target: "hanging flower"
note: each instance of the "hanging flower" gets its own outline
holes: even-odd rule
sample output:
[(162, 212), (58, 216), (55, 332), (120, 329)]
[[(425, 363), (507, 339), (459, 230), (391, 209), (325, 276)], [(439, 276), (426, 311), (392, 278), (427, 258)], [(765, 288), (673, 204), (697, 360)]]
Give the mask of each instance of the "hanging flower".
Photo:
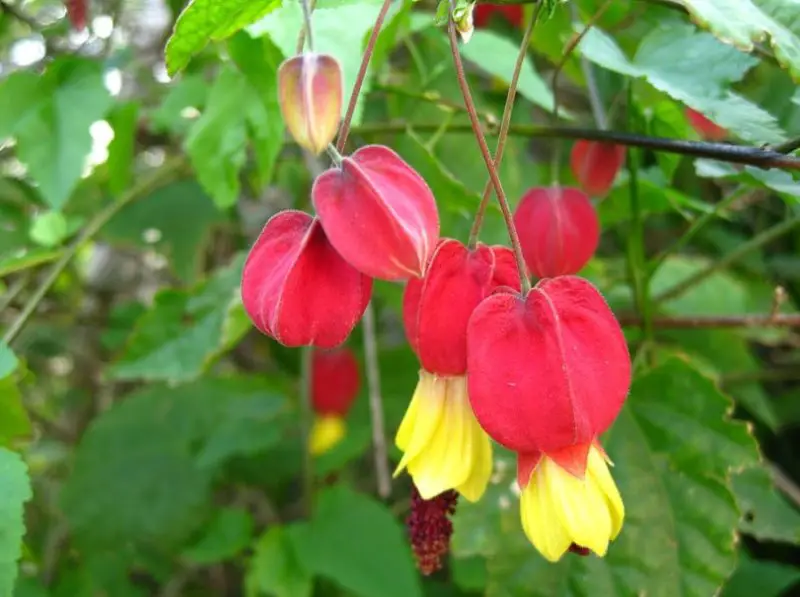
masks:
[(555, 186), (532, 188), (523, 196), (514, 213), (514, 222), (518, 233), (525, 262), (532, 273), (540, 278), (545, 278), (578, 273), (592, 257), (598, 246), (600, 233), (598, 215), (586, 194), (575, 188)]
[(363, 147), (317, 178), (312, 188), (312, 200), (326, 234), (337, 251), (354, 267), (363, 273), (372, 277), (391, 281), (404, 280), (421, 276), (439, 238), (439, 217), (434, 197), (424, 180), (392, 150), (383, 146), (374, 145)]
[(286, 346), (292, 347), (311, 345), (323, 348), (333, 348), (344, 341), (362, 316), (371, 296), (372, 280), (355, 269), (342, 258), (330, 244), (318, 220), (303, 212), (288, 210), (277, 214), (268, 221), (249, 253), (244, 266), (241, 289), (243, 305), (253, 324), (262, 332)]
[(507, 20), (512, 25), (518, 28), (522, 26), (524, 15), (523, 7), (519, 4), (499, 5), (480, 3), (475, 7), (474, 14), (474, 23), (477, 28), (482, 28), (487, 27), (494, 15), (501, 16)]
[(588, 194), (595, 197), (606, 196), (625, 160), (626, 150), (624, 146), (608, 143), (583, 140), (578, 140), (573, 146), (570, 158), (572, 172), (583, 190)]
[(278, 72), (279, 105), (288, 130), (297, 143), (302, 147), (316, 154), (321, 153), (334, 138), (337, 132), (341, 115), (342, 101), (342, 75), (339, 63), (333, 56), (308, 52), (287, 59), (280, 66)]
[(622, 503), (606, 465), (606, 459), (595, 439), (614, 422), (626, 398), (631, 382), (631, 361), (622, 331), (600, 293), (588, 281), (571, 275), (543, 280), (525, 296), (501, 291), (485, 299), (474, 312), (468, 326), (467, 346), (469, 399), (475, 415), (481, 426), (495, 441), (517, 453), (518, 481), (522, 491), (521, 514), (526, 534), (547, 559), (558, 559), (572, 544), (604, 555), (608, 542), (618, 535), (624, 514)]
[(333, 448), (346, 434), (345, 418), (359, 392), (360, 378), (357, 360), (351, 350), (345, 347), (330, 350), (314, 350), (312, 357), (311, 377), (312, 407), (315, 415), (310, 435), (310, 449), (312, 454), (321, 454)]
[(475, 307), (495, 289), (501, 286), (519, 289), (520, 283), (512, 252), (508, 248), (480, 245), (472, 251), (456, 240), (446, 239), (438, 245), (424, 278), (410, 281), (404, 295), (403, 316), (407, 338), (422, 365), (418, 384), (396, 437), (396, 444), (404, 453), (395, 475), (407, 468), (422, 498), (429, 499), (447, 490), (455, 489), (470, 501), (477, 501), (484, 492), (491, 473), (492, 458), (490, 441), (477, 422), (469, 405), (466, 376), (467, 369), (466, 340), (467, 324)]

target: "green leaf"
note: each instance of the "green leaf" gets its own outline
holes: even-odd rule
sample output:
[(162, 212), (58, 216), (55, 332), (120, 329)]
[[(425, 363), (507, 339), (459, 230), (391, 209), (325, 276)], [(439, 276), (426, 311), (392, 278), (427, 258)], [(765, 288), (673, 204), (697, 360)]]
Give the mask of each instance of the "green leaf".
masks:
[(60, 245), (68, 234), (68, 224), (66, 219), (62, 213), (58, 211), (47, 211), (36, 216), (32, 223), (30, 233), (31, 240), (44, 247), (51, 248)]
[(16, 369), (18, 365), (18, 360), (9, 346), (4, 342), (0, 340), (0, 378), (6, 377), (12, 374)]
[[(468, 43), (461, 46), (460, 51), (467, 60), (473, 62), (483, 70), (509, 84), (512, 76), (519, 51), (519, 46), (508, 38), (488, 30), (476, 30)], [(518, 94), (551, 113), (554, 103), (552, 92), (535, 70), (533, 63), (527, 56), (519, 77)], [(567, 110), (560, 109), (559, 113), (563, 115), (569, 114)]]
[(259, 539), (255, 547), (255, 553), (249, 562), (245, 578), (245, 597), (273, 596), (278, 597), (311, 597), (313, 588), (313, 580), (310, 572), (304, 567), (286, 530), (280, 526), (272, 526)]
[[(318, 2), (312, 16), (315, 51), (332, 55), (339, 61), (342, 70), (345, 105), (347, 101), (349, 90), (353, 88), (360, 65), (365, 36), (372, 28), (382, 5), (382, 0), (351, 0), (344, 2)], [(298, 35), (303, 25), (303, 17), (300, 2), (285, 2), (281, 7), (247, 29), (253, 36), (268, 36), (286, 58), (295, 55)], [(369, 71), (362, 88), (361, 98), (366, 97), (372, 85), (372, 78)], [(360, 123), (364, 99), (360, 99), (352, 122), (356, 125)], [(387, 30), (389, 21), (402, 3), (394, 3), (387, 17)]]
[(85, 159), (93, 146), (89, 128), (92, 123), (103, 118), (112, 101), (104, 85), (101, 63), (72, 57), (58, 59), (50, 64), (41, 78), (32, 77), (32, 73), (20, 72), (10, 75), (0, 86), (0, 137), (13, 136), (17, 138), (19, 159), (27, 166), (29, 174), (38, 184), (41, 195), (51, 208), (58, 209), (64, 205), (83, 171)]
[(253, 521), (250, 515), (246, 510), (231, 508), (224, 508), (219, 511), (204, 530), (203, 534), (198, 541), (182, 552), (181, 556), (198, 565), (206, 565), (226, 560), (235, 557), (245, 549), (252, 539), (253, 531)]
[(761, 541), (776, 541), (796, 544), (800, 543), (800, 512), (778, 493), (766, 468), (760, 467), (750, 467), (736, 474), (733, 478), (733, 489), (740, 507), (744, 515), (739, 527), (741, 531), (755, 537)]
[(189, 107), (199, 111), (205, 106), (208, 93), (208, 85), (201, 74), (187, 74), (172, 83), (158, 108), (150, 114), (150, 125), (156, 131), (167, 131), (178, 134), (184, 134), (191, 124), (191, 120), (184, 116), (184, 110)]
[(18, 565), (18, 561), (21, 555), (22, 540), (25, 531), (23, 513), (23, 505), (31, 498), (32, 492), (27, 468), (19, 455), (0, 447), (0, 485), (3, 489), (0, 493), (0, 558), (0, 595), (11, 595), (16, 581)]
[[(636, 78), (644, 78), (654, 87), (705, 115), (717, 124), (735, 133), (744, 140), (756, 143), (776, 143), (785, 139), (785, 135), (772, 115), (729, 89), (731, 84), (739, 81), (757, 63), (756, 59), (718, 41), (710, 34), (698, 31), (690, 25), (672, 24), (656, 28), (643, 39), (633, 61), (629, 60), (612, 39), (596, 28), (592, 29), (581, 42), (579, 49), (586, 58), (610, 70)], [(702, 60), (703, 68), (697, 68), (698, 60)], [(684, 57), (676, 61), (675, 56)]]
[(217, 271), (214, 276), (202, 284), (193, 292), (166, 289), (156, 295), (154, 306), (139, 319), (122, 358), (109, 369), (111, 379), (132, 379), (188, 381), (199, 377), (210, 363), (215, 358), (231, 343), (226, 336), (225, 326), (233, 309), (242, 303), (238, 289), (244, 260), (241, 255), (226, 268)]
[(191, 0), (181, 13), (176, 21), (174, 29), (166, 44), (165, 55), (167, 70), (171, 76), (184, 68), (189, 62), (192, 56), (201, 51), (210, 40), (219, 41), (231, 36), (239, 30), (257, 21), (280, 6), (282, 0)]
[(241, 33), (230, 45), (237, 68), (231, 65), (223, 67), (211, 89), (206, 108), (190, 129), (185, 146), (200, 181), (219, 207), (229, 207), (236, 202), (239, 192), (239, 174), (245, 163), (248, 137), (253, 140), (260, 182), (266, 184), (283, 141), (283, 127), (281, 114), (277, 102), (276, 80), (279, 61), (278, 51), (266, 40), (253, 40)]
[(211, 199), (195, 181), (183, 180), (160, 188), (147, 197), (131, 203), (123, 209), (104, 227), (103, 236), (109, 242), (152, 247), (169, 258), (168, 262), (178, 277), (187, 284), (195, 282), (203, 267), (203, 254), (214, 227), (225, 220), (224, 216)]
[(6, 343), (0, 341), (0, 446), (11, 447), (18, 438), (28, 436), (31, 431), (31, 427), (27, 412), (22, 401), (22, 397), (17, 385), (14, 374), (19, 364), (16, 356)]
[(314, 573), (327, 577), (358, 597), (421, 597), (421, 588), (403, 530), (387, 507), (371, 498), (342, 486), (336, 486), (319, 493), (312, 520), (293, 534), (294, 543), (301, 561)]
[[(456, 517), (456, 536), (469, 552), (460, 551), (455, 555), (474, 555), (477, 550), (488, 559), (487, 597), (627, 596), (645, 594), (649, 597), (707, 597), (716, 593), (735, 567), (736, 557), (735, 529), (740, 515), (730, 488), (730, 473), (759, 461), (756, 446), (745, 425), (728, 419), (731, 401), (689, 363), (671, 358), (635, 379), (626, 407), (602, 442), (615, 464), (612, 472), (626, 505), (626, 520), (620, 536), (612, 543), (606, 558), (566, 556), (556, 565), (551, 565), (537, 555), (520, 530), (518, 501), (509, 487), (514, 477), (513, 466), (494, 473), (491, 498), (472, 505), (460, 503)], [(467, 519), (461, 511), (482, 507), (485, 517), (473, 512)]]
[(27, 249), (22, 249), (16, 254), (0, 259), (0, 278), (16, 272), (31, 268), (54, 261), (62, 255), (61, 251), (42, 248), (29, 250)]
[(752, 52), (756, 44), (768, 39), (778, 61), (789, 71), (796, 81), (800, 76), (800, 6), (791, 0), (740, 0), (734, 3), (727, 0), (678, 0), (686, 7), (696, 23), (707, 28), (722, 41), (733, 44), (745, 52)]
[(126, 397), (92, 422), (76, 450), (73, 470), (62, 491), (62, 508), (80, 541), (93, 546), (113, 546), (119, 543), (144, 542), (170, 547), (179, 546), (196, 533), (204, 521), (211, 503), (211, 487), (215, 470), (198, 466), (196, 452), (220, 425), (226, 424), (234, 405), (275, 400), (260, 379), (243, 378), (203, 379), (190, 384), (171, 387), (159, 384), (150, 385)]
[(130, 186), (133, 175), (132, 166), (134, 162), (139, 106), (138, 102), (128, 102), (117, 105), (108, 120), (114, 131), (114, 137), (108, 148), (108, 163), (109, 179), (108, 188), (112, 195), (118, 196)]
[(800, 581), (800, 570), (795, 566), (790, 566), (771, 561), (754, 560), (742, 551), (739, 555), (739, 563), (734, 573), (725, 586), (721, 594), (722, 597), (752, 597), (756, 594), (760, 597), (777, 597), (788, 594), (784, 593), (789, 587), (794, 586)]

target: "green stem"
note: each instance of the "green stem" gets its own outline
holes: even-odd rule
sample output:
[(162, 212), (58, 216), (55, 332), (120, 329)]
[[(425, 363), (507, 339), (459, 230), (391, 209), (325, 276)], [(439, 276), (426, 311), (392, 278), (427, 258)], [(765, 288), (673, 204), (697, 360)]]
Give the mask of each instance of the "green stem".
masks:
[(78, 251), (88, 244), (104, 225), (126, 205), (148, 194), (174, 177), (183, 167), (185, 163), (182, 158), (171, 158), (160, 167), (95, 215), (87, 224), (75, 241), (63, 252), (61, 256), (51, 267), (42, 281), (27, 301), (22, 310), (3, 336), (3, 341), (7, 344), (11, 344), (25, 326), (27, 322), (58, 277), (66, 268)]
[(381, 389), (376, 325), (373, 304), (371, 300), (365, 311), (362, 323), (366, 371), (372, 429), (373, 450), (376, 474), (378, 495), (385, 500), (391, 493), (391, 476), (388, 455)]

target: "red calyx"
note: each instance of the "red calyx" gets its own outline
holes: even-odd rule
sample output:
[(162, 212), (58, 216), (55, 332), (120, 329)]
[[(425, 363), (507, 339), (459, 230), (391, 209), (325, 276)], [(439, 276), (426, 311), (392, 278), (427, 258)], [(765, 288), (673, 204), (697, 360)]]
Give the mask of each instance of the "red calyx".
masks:
[(244, 267), (241, 290), (243, 304), (250, 319), (259, 330), (286, 346), (293, 347), (311, 345), (323, 348), (333, 348), (344, 341), (362, 316), (371, 296), (372, 280), (349, 265), (330, 244), (318, 220), (303, 212), (288, 209), (272, 217), (267, 223), (249, 253)]
[(514, 221), (519, 237), (524, 258), (530, 271), (539, 278), (545, 278), (578, 273), (591, 259), (599, 243), (600, 228), (596, 211), (587, 195), (577, 188), (553, 186), (531, 188), (522, 198), (515, 211)]
[(521, 27), (523, 22), (524, 14), (522, 5), (495, 5), (482, 3), (475, 6), (473, 14), (473, 20), (476, 28), (482, 28), (487, 26), (494, 14), (500, 15), (506, 19), (509, 23), (516, 27)]
[(716, 124), (701, 113), (686, 106), (685, 114), (692, 128), (703, 138), (710, 141), (721, 141), (727, 138), (728, 132), (726, 129)]
[[(468, 389), (471, 406), (481, 426), (495, 441), (516, 452), (538, 458), (537, 452), (553, 457), (560, 451), (583, 443), (587, 446), (613, 423), (626, 397), (631, 383), (631, 366), (629, 353), (621, 328), (601, 295), (591, 283), (574, 275), (542, 280), (526, 297), (510, 293), (497, 293), (484, 300), (474, 312), (469, 322), (467, 339)], [(571, 463), (577, 457), (568, 450), (560, 460)]]
[(470, 316), (481, 301), (499, 287), (504, 286), (519, 290), (520, 282), (512, 251), (505, 247), (490, 247), (479, 243), (475, 250), (471, 251), (463, 244), (453, 239), (444, 239), (438, 244), (423, 278), (410, 280), (406, 287), (403, 303), (403, 318), (407, 338), (425, 370), (442, 375), (464, 375), (467, 368), (466, 343), (467, 326)]
[(625, 160), (625, 147), (613, 144), (583, 140), (579, 140), (573, 145), (570, 161), (572, 171), (584, 191), (589, 195), (599, 197), (607, 194)]
[(374, 145), (362, 147), (349, 157), (343, 158), (341, 165), (330, 169), (317, 178), (312, 188), (312, 199), (319, 218), (331, 243), (346, 260), (362, 273), (376, 278), (393, 281), (421, 276), (439, 238), (439, 217), (433, 194), (421, 176), (388, 147)]
[(345, 347), (328, 350), (314, 350), (312, 358), (312, 404), (315, 414), (326, 415), (345, 416), (358, 394), (360, 385), (359, 370), (357, 360), (351, 350)]

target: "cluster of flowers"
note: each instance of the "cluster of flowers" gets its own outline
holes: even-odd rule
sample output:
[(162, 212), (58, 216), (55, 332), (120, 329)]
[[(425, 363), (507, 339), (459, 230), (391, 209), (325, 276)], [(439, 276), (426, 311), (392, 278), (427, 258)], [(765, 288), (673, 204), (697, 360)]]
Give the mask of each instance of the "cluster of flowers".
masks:
[[(395, 440), (403, 455), (395, 474), (407, 470), (414, 482), (417, 501), (446, 500), (415, 522), (452, 511), (456, 492), (471, 502), (482, 498), (493, 467), (492, 440), (516, 453), (522, 525), (530, 541), (548, 560), (557, 561), (568, 551), (604, 555), (623, 524), (624, 507), (598, 438), (615, 421), (630, 388), (631, 364), (627, 346), (618, 322), (595, 286), (576, 275), (593, 255), (600, 237), (597, 216), (587, 194), (576, 188), (538, 188), (525, 193), (514, 216), (527, 269), (541, 280), (526, 293), (512, 250), (503, 246), (467, 246), (453, 238), (441, 238), (436, 200), (423, 178), (392, 149), (378, 145), (365, 146), (345, 157), (330, 148), (341, 110), (341, 74), (334, 58), (307, 53), (287, 60), (279, 71), (280, 102), (288, 129), (301, 146), (320, 154), (327, 146), (335, 164), (316, 179), (310, 193), (316, 215), (287, 209), (268, 220), (246, 259), (242, 282), (243, 305), (257, 329), (287, 347), (315, 346), (315, 387), (338, 385), (340, 392), (318, 391), (313, 399), (318, 413), (311, 449), (319, 453), (345, 433), (340, 419), (357, 391), (357, 367), (350, 354), (338, 350), (362, 316), (371, 297), (373, 279), (404, 283), (403, 321), (408, 342), (421, 364), (418, 384)], [(572, 166), (581, 185), (592, 194), (607, 191), (624, 157), (617, 147), (577, 143)], [(427, 551), (426, 568), (431, 569), (432, 552)]]

